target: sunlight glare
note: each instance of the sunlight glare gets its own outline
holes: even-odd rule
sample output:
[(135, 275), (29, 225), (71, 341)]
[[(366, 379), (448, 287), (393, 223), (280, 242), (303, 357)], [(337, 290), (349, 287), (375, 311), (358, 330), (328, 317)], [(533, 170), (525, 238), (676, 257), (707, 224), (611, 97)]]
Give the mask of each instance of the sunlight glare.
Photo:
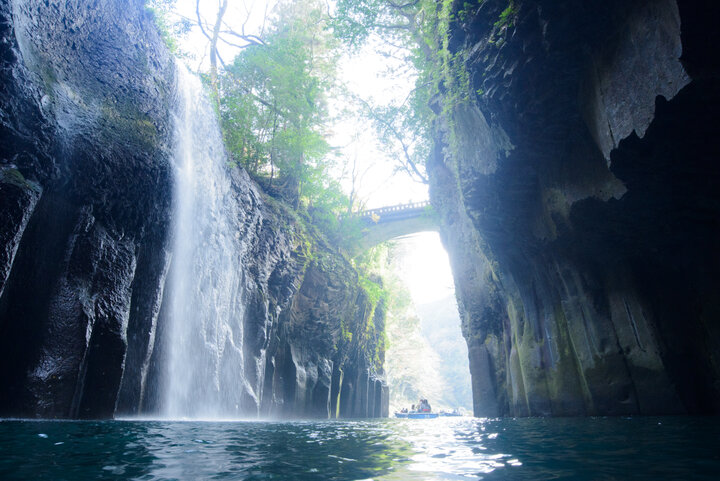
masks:
[(399, 241), (403, 259), (400, 277), (408, 287), (414, 302), (418, 304), (423, 304), (454, 296), (454, 284), (448, 256), (441, 242), (439, 234), (435, 232), (424, 232), (404, 238)]

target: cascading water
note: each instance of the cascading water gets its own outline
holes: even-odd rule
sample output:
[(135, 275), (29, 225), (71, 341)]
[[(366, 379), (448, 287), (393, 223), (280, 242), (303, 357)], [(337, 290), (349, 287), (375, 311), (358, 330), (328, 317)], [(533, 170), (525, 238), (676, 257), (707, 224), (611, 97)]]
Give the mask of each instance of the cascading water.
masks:
[(256, 397), (245, 379), (243, 368), (243, 322), (244, 318), (241, 256), (243, 245), (231, 220), (238, 218), (238, 205), (233, 196), (221, 137), (214, 113), (198, 79), (183, 68), (178, 68), (178, 98), (175, 116), (175, 144), (174, 239), (172, 264), (169, 276), (169, 332), (166, 338), (168, 353), (163, 405), (163, 415), (173, 418), (211, 418), (236, 417), (252, 413), (242, 413), (243, 400)]

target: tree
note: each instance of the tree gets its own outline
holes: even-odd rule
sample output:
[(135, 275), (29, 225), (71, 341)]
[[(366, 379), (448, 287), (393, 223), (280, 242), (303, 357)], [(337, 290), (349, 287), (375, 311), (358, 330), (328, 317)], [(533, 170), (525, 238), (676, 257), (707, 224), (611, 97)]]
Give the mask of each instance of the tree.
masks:
[(226, 69), (219, 81), (220, 114), (226, 143), (235, 160), (254, 175), (268, 175), (272, 182), (279, 178), (286, 189), (292, 190), (297, 203), (303, 197), (310, 201), (320, 195), (328, 165), (332, 160), (326, 136), (326, 125), (328, 121), (327, 94), (335, 88), (335, 74), (338, 55), (334, 40), (325, 28), (326, 20), (319, 2), (309, 0), (301, 2), (288, 2), (280, 4), (276, 15), (272, 20), (261, 47), (243, 50)]
[(364, 114), (374, 125), (378, 136), (378, 140), (388, 154), (397, 162), (396, 171), (402, 171), (416, 181), (427, 184), (428, 179), (424, 169), (425, 160), (430, 153), (430, 139), (428, 115), (424, 110), (428, 109), (427, 105), (422, 102), (421, 92), (413, 92), (412, 96), (401, 103), (382, 106), (374, 106), (369, 102), (363, 99), (358, 99)]
[(253, 46), (258, 46), (266, 44), (261, 38), (262, 34), (249, 34), (244, 31), (251, 14), (251, 8), (246, 8), (246, 15), (239, 32), (229, 26), (224, 20), (225, 15), (228, 7), (228, 0), (219, 0), (214, 23), (210, 24), (201, 13), (201, 0), (196, 0), (196, 6), (195, 10), (197, 23), (202, 33), (209, 41), (210, 66), (210, 83), (217, 103), (219, 94), (218, 85), (218, 59), (224, 66), (224, 62), (218, 51), (218, 46), (221, 42), (230, 46), (243, 49)]
[[(422, 35), (423, 26), (428, 9), (434, 6), (435, 2), (424, 0), (395, 1), (391, 0), (337, 0), (333, 20), (333, 26), (335, 33), (352, 47), (357, 47), (366, 41), (371, 35), (376, 34), (388, 44), (409, 49), (416, 46), (424, 49)], [(416, 45), (411, 45), (409, 41), (413, 41)]]
[(170, 52), (179, 57), (186, 57), (187, 53), (180, 50), (178, 40), (184, 37), (192, 28), (192, 22), (186, 18), (180, 18), (175, 20), (171, 20), (171, 16), (177, 0), (146, 0), (145, 5), (148, 10), (152, 12), (156, 26)]
[[(424, 166), (432, 144), (430, 127), (436, 114), (430, 108), (431, 100), (436, 97), (441, 101), (442, 111), (451, 123), (453, 106), (466, 99), (468, 94), (468, 83), (462, 59), (449, 53), (449, 26), (452, 19), (452, 0), (337, 0), (332, 23), (336, 36), (354, 49), (375, 37), (375, 43), (386, 50), (388, 56), (400, 57), (415, 68), (415, 87), (405, 100), (384, 105), (377, 105), (370, 99), (358, 99), (367, 118), (373, 122), (381, 145), (397, 161), (397, 170), (404, 172), (415, 180), (424, 183), (428, 181)], [(466, 3), (464, 9), (471, 5)]]
[(380, 145), (397, 163), (396, 170), (403, 172), (418, 182), (427, 183), (428, 179), (424, 169), (425, 161), (430, 153), (430, 135), (428, 130), (432, 114), (429, 108), (429, 85), (426, 65), (432, 54), (431, 46), (425, 34), (428, 28), (427, 19), (432, 18), (437, 7), (435, 2), (426, 0), (397, 1), (389, 0), (338, 0), (333, 18), (334, 33), (349, 46), (356, 48), (373, 38), (377, 39), (374, 44), (385, 50), (385, 55), (401, 59), (415, 68), (414, 76), (416, 87), (406, 99), (379, 106), (371, 99), (357, 99), (363, 113), (374, 125)]

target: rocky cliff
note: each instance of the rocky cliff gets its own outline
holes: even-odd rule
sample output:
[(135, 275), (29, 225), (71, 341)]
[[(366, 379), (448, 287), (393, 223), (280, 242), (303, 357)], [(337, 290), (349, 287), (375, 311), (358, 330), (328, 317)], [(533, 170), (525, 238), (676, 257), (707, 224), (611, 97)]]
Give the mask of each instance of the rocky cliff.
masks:
[[(162, 384), (167, 325), (166, 280), (172, 265), (172, 168), (171, 113), (176, 94), (175, 67), (140, 0), (81, 2), (25, 0), (0, 0), (0, 385), (0, 416), (89, 417), (156, 413), (162, 408), (158, 388)], [(241, 214), (235, 227), (246, 248), (242, 253), (245, 313), (243, 334), (245, 394), (240, 402), (243, 414), (293, 417), (370, 416), (387, 415), (387, 389), (381, 378), (382, 351), (378, 343), (384, 313), (367, 299), (351, 266), (303, 221), (278, 202), (266, 197), (241, 169), (230, 172)]]
[(438, 138), (430, 165), (432, 200), (442, 215), (442, 237), (451, 257), (464, 332), (469, 348), (476, 416), (516, 415), (599, 415), (720, 412), (720, 281), (720, 199), (718, 162), (720, 125), (715, 119), (720, 107), (717, 2), (673, 0), (600, 1), (486, 0), (458, 5), (449, 49), (462, 57), (469, 77), (470, 101), (459, 104), (437, 124)]

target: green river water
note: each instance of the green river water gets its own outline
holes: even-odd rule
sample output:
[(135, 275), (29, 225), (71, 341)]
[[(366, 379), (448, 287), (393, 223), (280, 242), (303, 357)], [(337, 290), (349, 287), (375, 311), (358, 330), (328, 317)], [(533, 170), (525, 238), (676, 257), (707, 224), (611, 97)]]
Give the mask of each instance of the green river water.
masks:
[(249, 421), (219, 422), (127, 420), (123, 421), (42, 421), (0, 420), (0, 480), (86, 480), (107, 479), (152, 480), (582, 480), (720, 480), (720, 420), (713, 418), (639, 418), (517, 419), (440, 418), (433, 420), (375, 420), (268, 422)]

